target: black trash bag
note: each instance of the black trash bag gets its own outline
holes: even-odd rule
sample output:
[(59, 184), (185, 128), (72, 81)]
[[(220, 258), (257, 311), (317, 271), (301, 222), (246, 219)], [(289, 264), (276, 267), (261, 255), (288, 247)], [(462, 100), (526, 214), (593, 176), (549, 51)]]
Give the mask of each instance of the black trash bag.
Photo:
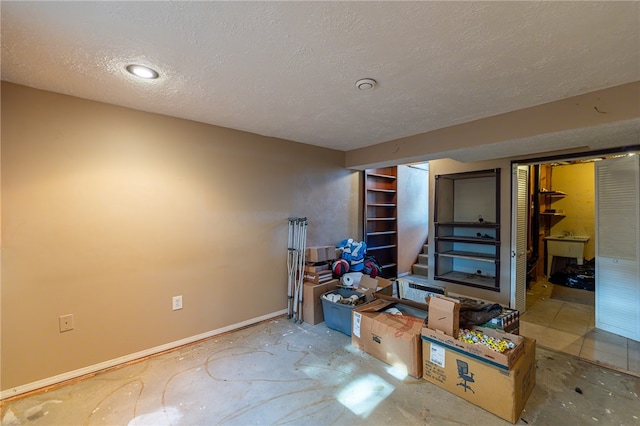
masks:
[(595, 278), (581, 275), (571, 276), (567, 277), (567, 287), (591, 291), (595, 291)]
[(570, 276), (578, 275), (591, 276), (595, 276), (595, 266), (587, 262), (582, 265), (569, 265), (564, 271)]
[(595, 291), (595, 272), (586, 271), (585, 273), (574, 273), (570, 274), (567, 278), (567, 282), (566, 286), (568, 287), (585, 290), (591, 291)]
[(595, 291), (595, 259), (586, 262), (582, 265), (570, 265), (566, 267), (564, 271), (552, 274), (549, 280), (552, 284), (557, 284), (572, 288), (588, 290), (589, 291)]
[(463, 299), (460, 306), (460, 318), (459, 322), (461, 326), (466, 327), (477, 325), (481, 325), (500, 315), (502, 312), (502, 307), (498, 304), (489, 304)]
[(553, 284), (564, 285), (568, 284), (567, 283), (567, 276), (568, 276), (566, 272), (558, 271), (560, 272), (555, 272), (549, 277), (548, 281)]

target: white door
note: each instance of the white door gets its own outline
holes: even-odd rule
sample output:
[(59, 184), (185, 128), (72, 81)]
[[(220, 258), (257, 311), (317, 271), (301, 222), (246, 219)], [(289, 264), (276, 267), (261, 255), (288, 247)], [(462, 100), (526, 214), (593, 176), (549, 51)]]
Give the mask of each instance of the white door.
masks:
[(600, 161), (596, 163), (596, 292), (596, 327), (640, 342), (640, 158), (636, 155)]
[(512, 187), (513, 189), (512, 198), (515, 202), (515, 208), (512, 215), (511, 262), (511, 270), (512, 282), (510, 304), (511, 308), (516, 309), (522, 313), (526, 312), (526, 265), (527, 226), (528, 206), (528, 166), (514, 166)]

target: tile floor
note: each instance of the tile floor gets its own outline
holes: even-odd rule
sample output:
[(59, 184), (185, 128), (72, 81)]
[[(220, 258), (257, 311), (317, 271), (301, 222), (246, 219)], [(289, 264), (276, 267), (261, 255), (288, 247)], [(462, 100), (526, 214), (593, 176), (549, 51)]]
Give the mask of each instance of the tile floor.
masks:
[(520, 334), (536, 339), (539, 346), (569, 354), (640, 377), (640, 343), (617, 335), (600, 330), (595, 328), (595, 309), (593, 305), (567, 302), (550, 298), (554, 284), (542, 279), (531, 285), (531, 289), (527, 290), (527, 308), (525, 313), (521, 315)]

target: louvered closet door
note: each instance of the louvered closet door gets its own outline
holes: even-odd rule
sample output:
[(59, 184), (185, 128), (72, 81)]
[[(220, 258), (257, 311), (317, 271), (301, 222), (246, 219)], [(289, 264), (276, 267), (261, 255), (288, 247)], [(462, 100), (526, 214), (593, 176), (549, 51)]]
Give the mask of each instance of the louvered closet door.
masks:
[(640, 159), (637, 155), (596, 162), (596, 321), (596, 327), (640, 342)]
[(515, 285), (512, 289), (511, 302), (511, 307), (516, 309), (523, 313), (526, 311), (526, 279), (527, 259), (526, 255), (527, 241), (528, 190), (528, 166), (515, 166), (514, 170), (516, 182), (513, 186), (514, 190), (513, 198), (517, 203), (515, 217), (515, 232), (512, 231), (512, 248), (511, 252), (512, 262), (512, 273), (515, 277)]

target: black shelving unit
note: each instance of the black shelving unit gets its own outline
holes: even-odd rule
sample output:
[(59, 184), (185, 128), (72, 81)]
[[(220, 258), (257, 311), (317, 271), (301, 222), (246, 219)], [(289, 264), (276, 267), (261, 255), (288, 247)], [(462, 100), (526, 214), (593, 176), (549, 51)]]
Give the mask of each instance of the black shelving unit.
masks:
[(500, 169), (478, 171), (435, 176), (436, 185), (434, 213), (435, 235), (435, 250), (434, 254), (435, 266), (434, 279), (496, 291), (500, 289)]

